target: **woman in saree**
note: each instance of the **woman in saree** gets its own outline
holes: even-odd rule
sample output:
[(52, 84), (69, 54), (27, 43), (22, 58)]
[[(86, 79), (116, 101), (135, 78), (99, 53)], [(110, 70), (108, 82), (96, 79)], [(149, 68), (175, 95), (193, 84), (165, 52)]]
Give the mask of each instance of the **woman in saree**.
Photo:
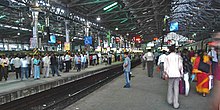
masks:
[(203, 71), (199, 70), (198, 69), (200, 61), (200, 60), (204, 62), (205, 63), (209, 64), (211, 68), (211, 66), (210, 59), (206, 52), (200, 51), (198, 53), (198, 57), (196, 57), (193, 68), (193, 71), (192, 72), (196, 74), (197, 78), (197, 84), (196, 88), (197, 92), (203, 94), (201, 95), (205, 97), (207, 93), (208, 94), (209, 92), (209, 76), (211, 72), (207, 73)]
[[(196, 52), (192, 58), (191, 56), (191, 62), (193, 66), (194, 66), (196, 58), (198, 57), (198, 52)], [(195, 73), (192, 73), (191, 77), (191, 79), (192, 77), (191, 82), (193, 81), (197, 81), (197, 78)]]

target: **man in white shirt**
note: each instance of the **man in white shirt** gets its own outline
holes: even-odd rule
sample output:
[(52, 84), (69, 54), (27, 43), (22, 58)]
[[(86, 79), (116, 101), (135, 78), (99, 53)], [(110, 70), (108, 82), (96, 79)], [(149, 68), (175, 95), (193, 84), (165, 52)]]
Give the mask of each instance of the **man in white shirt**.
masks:
[(179, 108), (179, 103), (178, 99), (179, 95), (179, 85), (180, 77), (182, 77), (183, 73), (183, 65), (181, 56), (176, 53), (175, 52), (175, 47), (173, 46), (172, 45), (169, 49), (170, 52), (172, 52), (168, 55), (167, 56), (165, 60), (164, 61), (164, 69), (165, 73), (168, 77), (168, 89), (167, 98), (168, 104), (173, 105), (174, 108)]
[(70, 68), (70, 61), (71, 59), (69, 54), (67, 52), (64, 57), (64, 59), (66, 66), (66, 71), (64, 72), (69, 72)]
[(20, 61), (21, 61), (21, 80), (23, 80), (25, 74), (26, 79), (28, 79), (29, 70), (28, 67), (28, 61), (27, 57), (23, 55)]
[(43, 73), (44, 71), (44, 77), (46, 78), (50, 77), (49, 76), (50, 62), (50, 58), (48, 54), (46, 54), (46, 56), (42, 59), (43, 61), (43, 68), (44, 66), (43, 71), (44, 69)]
[(15, 66), (16, 79), (18, 79), (18, 75), (21, 79), (21, 62), (19, 57), (18, 56), (17, 54), (13, 62), (14, 68)]
[(218, 64), (217, 52), (216, 52), (214, 47), (212, 47), (210, 52), (208, 54), (212, 59), (212, 67), (211, 65), (212, 69), (212, 74), (214, 74)]
[(151, 50), (150, 48), (146, 54), (145, 52), (144, 58), (146, 59), (147, 69), (148, 73), (148, 77), (153, 77), (153, 71), (154, 63), (153, 65), (154, 59), (154, 55), (151, 51)]
[(81, 54), (83, 55), (81, 57), (82, 69), (85, 69), (86, 59), (86, 55)]
[(166, 56), (166, 51), (164, 49), (162, 52), (162, 55), (159, 56), (158, 62), (157, 66), (158, 65), (160, 69), (160, 77), (162, 78), (163, 77), (164, 67), (164, 61), (167, 55)]

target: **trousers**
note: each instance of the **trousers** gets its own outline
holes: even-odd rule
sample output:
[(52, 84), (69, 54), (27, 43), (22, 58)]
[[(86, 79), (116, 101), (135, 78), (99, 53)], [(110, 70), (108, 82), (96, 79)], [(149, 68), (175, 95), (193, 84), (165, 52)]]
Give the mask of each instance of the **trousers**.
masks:
[(21, 79), (22, 81), (24, 77), (24, 75), (27, 80), (28, 78), (29, 73), (28, 69), (29, 71), (28, 67), (21, 67)]
[(44, 66), (43, 70), (44, 69), (43, 73), (44, 71), (44, 77), (47, 77), (45, 78), (49, 77), (49, 71), (50, 67), (48, 66)]
[(160, 68), (160, 77), (162, 78), (163, 77), (164, 69), (164, 62), (161, 62), (159, 66)]
[(125, 86), (129, 88), (130, 87), (130, 83), (129, 76), (130, 72), (126, 71), (124, 71), (125, 81)]
[(36, 65), (34, 65), (34, 79), (39, 79), (40, 77), (40, 67)]
[(174, 109), (175, 108), (178, 108), (179, 107), (179, 103), (178, 99), (179, 95), (179, 84), (180, 78), (169, 78), (168, 84), (168, 88), (167, 99), (168, 104), (173, 104)]
[(153, 61), (147, 61), (147, 67), (148, 75), (149, 77), (153, 77), (153, 68), (154, 66)]

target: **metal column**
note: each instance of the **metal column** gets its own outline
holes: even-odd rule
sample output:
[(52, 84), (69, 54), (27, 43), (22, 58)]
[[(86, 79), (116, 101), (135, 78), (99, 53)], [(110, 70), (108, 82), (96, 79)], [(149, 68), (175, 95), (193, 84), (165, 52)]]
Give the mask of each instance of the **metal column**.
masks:
[(39, 46), (38, 41), (38, 20), (39, 10), (38, 5), (39, 7), (38, 2), (38, 0), (35, 0), (34, 2), (34, 6), (37, 8), (32, 8), (32, 15), (33, 19), (32, 17), (33, 21), (33, 42), (31, 43), (34, 43), (33, 47), (36, 48), (40, 47)]

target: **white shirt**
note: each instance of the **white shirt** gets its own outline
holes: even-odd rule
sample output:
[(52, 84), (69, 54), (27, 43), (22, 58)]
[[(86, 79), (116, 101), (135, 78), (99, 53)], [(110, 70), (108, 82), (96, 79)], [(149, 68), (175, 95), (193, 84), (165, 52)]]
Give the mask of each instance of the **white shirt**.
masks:
[(160, 54), (158, 61), (158, 66), (162, 61), (164, 64), (164, 61), (167, 56), (166, 54), (162, 54), (161, 56)]
[(13, 62), (15, 68), (19, 68), (21, 65), (21, 63), (20, 58), (16, 57)]
[(93, 54), (93, 60), (96, 60), (97, 59), (95, 54), (94, 56)]
[(9, 65), (9, 61), (8, 58), (3, 59), (2, 57), (1, 62), (4, 66), (8, 66)]
[(154, 56), (152, 52), (148, 52), (146, 53), (145, 53), (144, 57), (146, 60), (147, 61), (153, 61), (154, 60)]
[(209, 56), (213, 57), (212, 60), (212, 61), (217, 62), (218, 62), (217, 56), (217, 52), (215, 50), (211, 50), (208, 54)]
[(13, 64), (15, 58), (12, 58), (10, 62), (10, 64)]
[(98, 57), (101, 58), (101, 53), (98, 53)]
[(86, 61), (86, 55), (83, 56), (82, 54), (81, 58), (81, 62), (85, 63)]
[(50, 65), (50, 57), (46, 56), (43, 58), (44, 67), (46, 67)]
[(183, 65), (182, 61), (183, 63), (181, 56), (173, 52), (168, 55), (167, 56), (165, 59), (164, 64), (164, 71), (168, 74), (169, 78), (176, 78), (181, 77), (181, 75), (183, 72)]
[(21, 62), (21, 67), (28, 67), (28, 59), (23, 59), (22, 57)]
[(69, 55), (65, 55), (65, 61), (70, 61), (70, 56)]

